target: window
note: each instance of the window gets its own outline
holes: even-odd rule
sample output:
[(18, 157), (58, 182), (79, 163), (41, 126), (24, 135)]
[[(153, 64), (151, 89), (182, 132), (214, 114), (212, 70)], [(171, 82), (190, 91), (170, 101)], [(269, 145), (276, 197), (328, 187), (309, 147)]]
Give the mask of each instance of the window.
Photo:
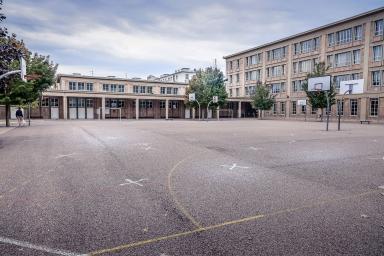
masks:
[(355, 26), (353, 30), (354, 36), (354, 40), (362, 40), (363, 30), (363, 29), (362, 25), (358, 25), (360, 26)]
[(237, 70), (240, 66), (240, 60), (239, 58), (236, 62), (236, 64)]
[(133, 93), (138, 94), (139, 92), (139, 86), (133, 86)]
[(334, 65), (333, 61), (334, 63), (334, 55), (328, 55), (327, 58), (327, 63), (329, 67), (333, 67)]
[(76, 90), (77, 89), (76, 82), (69, 82), (69, 90)]
[(296, 101), (292, 101), (292, 114), (295, 115), (296, 115), (297, 111), (297, 108)]
[(120, 84), (119, 86), (118, 84), (118, 92), (124, 92), (125, 90), (125, 86)]
[(110, 87), (110, 91), (112, 92), (116, 92), (117, 90), (117, 85), (115, 84), (111, 84)]
[(185, 76), (185, 80), (189, 80), (189, 74), (186, 74)]
[(262, 62), (262, 53), (258, 53), (260, 54), (253, 55), (246, 58), (246, 62), (247, 66), (259, 64)]
[(173, 88), (173, 94), (176, 95), (178, 94), (178, 88)]
[(268, 61), (277, 60), (279, 60), (285, 58), (287, 51), (287, 46), (283, 47), (282, 47), (271, 50), (267, 52), (267, 57)]
[(236, 74), (236, 82), (239, 83), (240, 81), (240, 75), (238, 74)]
[(353, 64), (360, 64), (361, 59), (360, 58), (360, 49), (356, 50), (354, 50), (353, 53)]
[(281, 102), (280, 105), (281, 114), (285, 114), (285, 102)]
[(335, 35), (334, 33), (330, 33), (329, 35), (328, 33), (328, 45), (329, 47), (334, 46), (335, 42)]
[(248, 96), (249, 94), (249, 87), (245, 87), (245, 95)]
[(77, 98), (69, 98), (69, 104), (68, 104), (70, 108), (74, 108), (77, 107)]
[(177, 101), (169, 101), (169, 105), (168, 103), (170, 109), (173, 108), (171, 109), (175, 109), (179, 107), (179, 102)]
[(230, 66), (230, 70), (234, 69), (233, 68), (233, 64), (232, 61), (229, 62)]
[(346, 81), (351, 80), (350, 77), (352, 77), (348, 74), (344, 75), (335, 76), (333, 77), (336, 89), (339, 89), (340, 87), (340, 82), (342, 81)]
[(372, 71), (372, 86), (380, 86), (381, 84), (381, 72), (379, 71)]
[(93, 99), (86, 99), (86, 107), (88, 108), (92, 108), (93, 106)]
[(347, 29), (340, 31), (336, 32), (336, 44), (343, 44), (350, 43), (352, 40), (352, 29)]
[(272, 107), (272, 111), (275, 116), (277, 113), (277, 103), (273, 103)]
[(374, 23), (374, 32), (375, 36), (379, 36), (383, 35), (384, 27), (384, 20), (382, 19), (380, 20), (376, 20)]
[(284, 82), (280, 82), (282, 83), (277, 83), (271, 84), (271, 92), (274, 93), (278, 93), (283, 92), (285, 91), (284, 84), (285, 86)]
[(306, 105), (301, 105), (301, 112), (302, 114), (306, 114)]
[(249, 86), (249, 93), (250, 95), (254, 95), (256, 92), (256, 86)]
[(373, 46), (373, 61), (381, 61), (383, 58), (383, 46), (381, 45), (376, 45), (378, 46)]
[(344, 113), (344, 102), (343, 100), (339, 101), (341, 100), (337, 100), (336, 105), (337, 111), (337, 115), (343, 115)]
[(270, 77), (275, 77), (284, 75), (284, 69), (285, 65), (279, 65), (281, 66), (276, 66), (268, 68), (267, 69), (267, 76)]
[(103, 84), (103, 91), (109, 91), (110, 89), (110, 88), (109, 84)]
[(160, 94), (165, 94), (166, 92), (166, 87), (161, 87), (160, 90)]
[(236, 95), (237, 97), (240, 96), (240, 89), (238, 88), (236, 88)]
[(312, 72), (312, 71), (314, 67), (315, 62), (316, 64), (316, 59), (312, 59), (308, 60), (300, 61), (298, 64), (298, 71), (299, 73), (303, 73)]
[(152, 101), (146, 100), (142, 100), (141, 102), (140, 100), (139, 107), (142, 108), (146, 108), (146, 109), (154, 107), (153, 106), (153, 105)]
[(303, 80), (295, 80), (297, 81), (292, 81), (292, 91), (295, 92), (303, 91), (302, 84), (303, 84)]
[(125, 101), (123, 99), (119, 99), (117, 102), (117, 106), (120, 108), (124, 108), (125, 106)]
[(378, 116), (378, 110), (379, 102), (378, 98), (373, 98), (371, 99), (370, 100), (370, 116)]
[(167, 94), (172, 94), (172, 87), (167, 87)]
[(93, 91), (93, 83), (86, 83), (86, 90), (89, 91)]
[(353, 116), (357, 116), (358, 106), (358, 104), (357, 99), (351, 99), (350, 102), (350, 115)]
[(146, 93), (146, 89), (145, 86), (139, 86), (139, 93), (141, 94), (145, 94)]
[(84, 82), (78, 82), (78, 90), (82, 90), (81, 91), (85, 89)]
[(42, 99), (40, 103), (41, 106), (44, 107), (48, 107), (49, 105), (49, 98), (42, 98)]
[(343, 53), (335, 54), (335, 67), (339, 67), (350, 66), (351, 64), (351, 52), (345, 52)]
[(147, 86), (147, 92), (148, 94), (152, 94), (153, 92), (153, 87), (151, 86)]
[(233, 95), (232, 89), (229, 89), (229, 96), (232, 97)]
[(320, 42), (320, 38), (318, 37), (316, 38), (304, 41), (294, 44), (294, 54), (306, 53), (315, 51), (319, 49)]
[(164, 109), (166, 106), (166, 101), (161, 100), (160, 103), (160, 109)]
[(50, 106), (53, 107), (58, 107), (59, 106), (58, 99), (59, 98), (51, 98), (50, 101)]
[(83, 98), (78, 98), (77, 104), (79, 105), (76, 105), (80, 108), (84, 108), (85, 106), (85, 99)]
[(233, 81), (232, 76), (231, 74), (229, 77), (229, 82), (231, 85)]

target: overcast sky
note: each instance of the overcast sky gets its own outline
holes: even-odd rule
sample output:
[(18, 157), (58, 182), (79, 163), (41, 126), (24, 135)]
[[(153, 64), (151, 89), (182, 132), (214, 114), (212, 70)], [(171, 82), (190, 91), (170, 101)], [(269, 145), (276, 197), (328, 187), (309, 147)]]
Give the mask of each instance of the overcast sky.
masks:
[(59, 64), (59, 73), (79, 73), (90, 75), (92, 69), (95, 75), (114, 75), (120, 77), (145, 77), (150, 74), (158, 76), (164, 73), (171, 73), (175, 70), (183, 67), (198, 68), (213, 65), (216, 58), (219, 68), (224, 68), (223, 56), (313, 28), (383, 6), (384, 0), (262, 0), (235, 0), (227, 1), (191, 0), (89, 0), (85, 1), (75, 0), (4, 0), (3, 12), (8, 17), (3, 24), (25, 41), (28, 48), (32, 51), (51, 56), (53, 60)]

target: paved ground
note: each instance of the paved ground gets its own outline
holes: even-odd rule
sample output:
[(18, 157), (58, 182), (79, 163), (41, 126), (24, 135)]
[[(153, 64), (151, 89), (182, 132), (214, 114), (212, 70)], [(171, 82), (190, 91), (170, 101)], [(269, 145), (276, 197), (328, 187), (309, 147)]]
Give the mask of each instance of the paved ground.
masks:
[(384, 126), (374, 125), (344, 124), (342, 132), (336, 132), (336, 124), (331, 124), (331, 131), (324, 132), (324, 123), (246, 120), (202, 122), (194, 121), (34, 121), (32, 127), (15, 128), (0, 135), (0, 255), (152, 255), (156, 256), (191, 255), (384, 255), (384, 190), (378, 187), (384, 185)]

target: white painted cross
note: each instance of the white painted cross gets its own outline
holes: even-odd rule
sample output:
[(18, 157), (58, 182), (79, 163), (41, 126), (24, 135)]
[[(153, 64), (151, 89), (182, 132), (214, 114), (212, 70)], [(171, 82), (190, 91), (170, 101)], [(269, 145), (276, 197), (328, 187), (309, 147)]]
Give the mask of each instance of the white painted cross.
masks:
[(121, 186), (132, 184), (133, 184), (140, 186), (144, 186), (138, 182), (140, 182), (145, 180), (149, 180), (148, 179), (144, 179), (146, 178), (135, 181), (129, 179), (125, 179), (126, 183), (118, 184)]
[(229, 170), (233, 170), (235, 168), (247, 169), (250, 167), (242, 166), (237, 166), (236, 162), (235, 164), (234, 162), (232, 166), (228, 165), (220, 165), (223, 167), (229, 168)]

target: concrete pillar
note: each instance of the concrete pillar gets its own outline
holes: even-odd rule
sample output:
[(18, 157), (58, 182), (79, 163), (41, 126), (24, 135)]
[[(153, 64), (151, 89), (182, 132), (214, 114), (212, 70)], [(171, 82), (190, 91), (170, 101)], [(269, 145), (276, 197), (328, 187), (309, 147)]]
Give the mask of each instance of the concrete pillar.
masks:
[(165, 119), (168, 120), (169, 114), (169, 99), (166, 99), (166, 107), (165, 105), (166, 109), (165, 107), (166, 111), (166, 115)]
[(238, 104), (238, 118), (241, 118), (241, 101), (239, 101)]
[(361, 98), (360, 103), (360, 120), (367, 120), (367, 113), (368, 111), (367, 106), (368, 98), (364, 97), (365, 98)]
[(105, 97), (100, 98), (102, 99), (101, 106), (101, 119), (103, 119), (104, 121), (105, 117)]
[(67, 100), (67, 96), (63, 96), (63, 119), (66, 120), (68, 116), (67, 112), (68, 110)]
[(135, 108), (136, 120), (140, 119), (139, 118), (139, 98), (136, 98)]
[(195, 112), (196, 112), (195, 108), (192, 108), (192, 119), (195, 119)]
[(368, 85), (371, 78), (369, 72), (369, 68), (370, 58), (369, 54), (371, 47), (370, 48), (371, 32), (371, 22), (367, 22), (365, 23), (364, 34), (364, 40), (363, 59), (362, 65), (363, 67), (363, 71), (364, 87), (363, 91), (365, 94), (368, 90)]

